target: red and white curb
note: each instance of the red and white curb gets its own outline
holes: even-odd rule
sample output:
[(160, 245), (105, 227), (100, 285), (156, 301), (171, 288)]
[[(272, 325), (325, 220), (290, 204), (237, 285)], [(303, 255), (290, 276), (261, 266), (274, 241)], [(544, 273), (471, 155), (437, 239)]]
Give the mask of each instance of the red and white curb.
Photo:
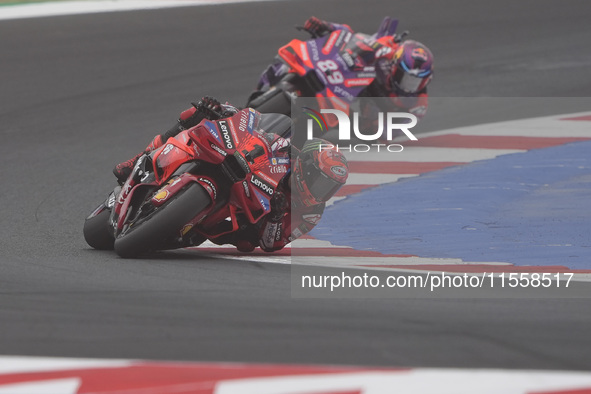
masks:
[(111, 360), (5, 356), (0, 358), (0, 394), (91, 394), (165, 394), (170, 393), (217, 394), (378, 394), (382, 393), (413, 394), (419, 393), (450, 394), (591, 394), (591, 372), (536, 371), (480, 369), (472, 370), (419, 368), (414, 369), (320, 366), (275, 365), (240, 364), (236, 363), (152, 362), (136, 360)]
[[(522, 153), (532, 149), (546, 148), (579, 141), (591, 140), (591, 112), (553, 116), (494, 123), (451, 129), (420, 135), (418, 142), (403, 141), (404, 151), (397, 153), (382, 152), (354, 153), (344, 152), (349, 162), (351, 173), (346, 185), (341, 188), (335, 197), (328, 202), (329, 206), (349, 196), (370, 188), (454, 166), (461, 165), (481, 160), (489, 160), (507, 154)], [(326, 241), (305, 237), (295, 241), (281, 252), (270, 254), (259, 252), (244, 255), (229, 247), (222, 247), (209, 243), (202, 245), (194, 250), (228, 258), (282, 264), (292, 263), (339, 267), (417, 272), (431, 271), (452, 273), (515, 272), (546, 272), (551, 273), (574, 272), (576, 280), (591, 280), (591, 270), (571, 270), (564, 266), (516, 266), (507, 262), (473, 262), (450, 258), (426, 258), (405, 254), (382, 254), (378, 252), (357, 250), (346, 246), (334, 245)]]

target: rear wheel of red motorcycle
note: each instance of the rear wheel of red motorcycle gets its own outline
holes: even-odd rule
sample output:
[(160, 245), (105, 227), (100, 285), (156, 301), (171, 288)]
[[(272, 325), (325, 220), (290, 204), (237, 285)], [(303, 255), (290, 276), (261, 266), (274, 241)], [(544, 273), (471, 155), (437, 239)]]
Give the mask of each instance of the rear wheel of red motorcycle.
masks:
[(143, 253), (162, 249), (166, 248), (166, 244), (175, 236), (190, 219), (209, 206), (211, 199), (208, 193), (199, 184), (192, 184), (173, 199), (168, 202), (163, 206), (154, 211), (151, 215), (143, 219), (141, 223), (132, 227), (116, 238), (114, 246), (116, 253), (123, 258), (131, 258), (136, 257)]
[(115, 241), (112, 228), (109, 224), (109, 219), (111, 211), (112, 210), (104, 208), (100, 213), (86, 220), (84, 224), (83, 232), (85, 239), (89, 246), (99, 250), (113, 250)]

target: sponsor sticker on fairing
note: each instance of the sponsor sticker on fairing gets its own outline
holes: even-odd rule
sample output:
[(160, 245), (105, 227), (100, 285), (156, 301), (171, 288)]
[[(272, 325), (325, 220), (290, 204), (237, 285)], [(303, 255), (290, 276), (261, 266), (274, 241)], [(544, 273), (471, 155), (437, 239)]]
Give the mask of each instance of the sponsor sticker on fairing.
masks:
[(115, 204), (115, 199), (116, 201), (115, 194), (113, 193), (111, 193), (107, 201), (106, 206), (108, 208), (112, 208)]
[(357, 76), (359, 78), (374, 78), (376, 77), (376, 73), (374, 72), (360, 72), (362, 73), (358, 73)]
[(289, 144), (287, 140), (283, 138), (277, 138), (277, 140), (272, 144), (271, 149), (274, 152), (276, 152), (283, 148), (287, 147)]
[(351, 94), (351, 93), (337, 85), (334, 86), (334, 91), (338, 96), (343, 97), (349, 100), (353, 101), (355, 98), (355, 96)]
[(348, 52), (345, 52), (340, 55), (340, 56), (345, 63), (348, 67), (353, 67), (355, 64), (355, 62), (352, 57)]
[(222, 135), (223, 142), (226, 148), (229, 149), (234, 149), (235, 145), (233, 140), (231, 134), (227, 121), (223, 120), (219, 121), (218, 120), (218, 124)]
[(278, 185), (277, 181), (276, 181), (263, 172), (261, 171), (256, 171), (256, 174), (260, 177), (265, 180), (274, 187), (275, 187)]
[(279, 222), (277, 228), (275, 237), (275, 241), (277, 242), (281, 240), (282, 231), (282, 222)]
[[(249, 108), (250, 115), (251, 113), (253, 117), (253, 122), (252, 127), (254, 131), (258, 126), (260, 122), (260, 118), (261, 118), (260, 114), (257, 114), (257, 112), (255, 109), (251, 108)], [(250, 124), (250, 121), (249, 122)], [(250, 128), (250, 125), (249, 126)]]
[(176, 178), (171, 179), (166, 183), (170, 186), (168, 187), (172, 187), (174, 186), (180, 182), (181, 182), (181, 178), (180, 177), (176, 177)]
[(187, 224), (181, 229), (180, 234), (181, 236), (185, 236), (193, 227), (195, 225), (191, 224)]
[(392, 49), (390, 47), (386, 46), (382, 46), (376, 53), (375, 57), (378, 58), (385, 56), (391, 53), (392, 51)]
[(338, 32), (333, 32), (330, 36), (322, 50), (322, 51), (325, 55), (330, 53), (332, 50), (340, 33)]
[(348, 42), (350, 37), (351, 37), (351, 33), (344, 30), (339, 34), (339, 35), (334, 46), (340, 49), (344, 46), (344, 44)]
[(169, 197), (170, 193), (168, 190), (161, 190), (163, 191), (159, 191), (153, 198), (156, 202), (160, 202), (164, 201)]
[(373, 80), (373, 78), (352, 78), (354, 79), (349, 79), (345, 80), (345, 85), (346, 87), (365, 86), (370, 84)]
[(249, 116), (247, 111), (241, 111), (240, 116), (238, 127), (238, 129), (242, 132), (246, 132), (248, 123), (248, 120)]
[(118, 205), (119, 204), (123, 204), (124, 201), (127, 197), (132, 188), (131, 181), (132, 180), (128, 179), (122, 188), (117, 200)]
[(288, 167), (284, 165), (271, 165), (269, 171), (273, 174), (283, 174), (287, 173), (288, 169)]
[(300, 51), (302, 55), (302, 60), (305, 62), (307, 62), (309, 59), (307, 50), (306, 45), (306, 43), (301, 43), (300, 46)]
[(275, 237), (278, 230), (278, 224), (276, 223), (267, 223), (262, 238), (263, 245), (268, 248), (272, 248), (274, 244), (275, 240)]
[(221, 142), (222, 141), (217, 131), (214, 123), (207, 121), (203, 123), (205, 124), (204, 125), (211, 135), (217, 140)]
[(335, 59), (342, 67), (342, 68), (347, 69), (349, 67), (347, 63), (344, 60), (342, 56), (343, 55), (338, 55), (340, 56), (336, 56)]
[(295, 228), (289, 238), (290, 240), (291, 241), (292, 241), (299, 238), (303, 235), (303, 233), (299, 228)]
[(271, 164), (274, 165), (289, 165), (290, 163), (290, 159), (286, 157), (272, 157), (271, 160)]
[(273, 140), (273, 135), (260, 130), (257, 130), (257, 134), (258, 136), (264, 144), (266, 148), (265, 151), (267, 152), (271, 151), (271, 145), (270, 145)]
[(306, 214), (302, 216), (305, 221), (315, 226), (316, 225), (318, 224), (321, 218), (321, 215), (319, 214)]
[(308, 43), (308, 47), (310, 48), (312, 55), (312, 59), (315, 63), (316, 62), (319, 60), (319, 53), (318, 49), (317, 44), (315, 41), (311, 41), (309, 42)]
[(269, 211), (270, 209), (270, 203), (268, 198), (257, 191), (255, 189), (255, 194), (258, 200), (265, 211)]
[(217, 190), (214, 184), (211, 180), (208, 179), (203, 177), (199, 177), (198, 180), (204, 183), (208, 186), (210, 190), (213, 195), (213, 198), (216, 199), (217, 197)]
[(249, 112), (249, 117), (247, 127), (247, 131), (251, 134), (252, 134), (254, 130), (255, 124), (256, 115), (252, 112)]
[(261, 178), (254, 174), (252, 174), (250, 180), (250, 182), (269, 196), (272, 197), (274, 193), (274, 187)]
[(166, 155), (172, 151), (174, 147), (174, 145), (172, 144), (168, 144), (163, 148), (162, 153), (162, 155)]
[(249, 198), (251, 197), (250, 191), (250, 187), (248, 185), (247, 181), (243, 181), (242, 183), (246, 197)]
[(212, 143), (210, 145), (212, 149), (219, 153), (223, 156), (226, 156), (227, 154), (227, 153), (216, 145)]

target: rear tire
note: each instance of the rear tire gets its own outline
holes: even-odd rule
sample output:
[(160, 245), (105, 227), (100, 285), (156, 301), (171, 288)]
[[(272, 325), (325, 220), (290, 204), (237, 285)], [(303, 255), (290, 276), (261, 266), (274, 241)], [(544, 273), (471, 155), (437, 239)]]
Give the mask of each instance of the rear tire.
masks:
[(114, 247), (117, 254), (124, 258), (133, 258), (143, 253), (158, 250), (165, 249), (167, 244), (182, 228), (188, 221), (209, 206), (211, 199), (208, 193), (198, 184), (194, 183), (163, 206), (159, 208), (135, 228), (128, 229), (124, 234), (117, 237), (114, 243)]
[(110, 226), (109, 221), (111, 210), (106, 208), (101, 212), (95, 216), (86, 220), (83, 229), (84, 237), (89, 246), (99, 250), (113, 250), (115, 241), (113, 233), (113, 228)]

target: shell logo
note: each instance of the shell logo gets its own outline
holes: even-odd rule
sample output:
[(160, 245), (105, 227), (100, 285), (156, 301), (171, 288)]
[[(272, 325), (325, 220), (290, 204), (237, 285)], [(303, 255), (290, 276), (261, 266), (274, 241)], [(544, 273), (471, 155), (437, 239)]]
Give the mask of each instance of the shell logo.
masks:
[(183, 236), (187, 234), (193, 227), (193, 224), (186, 224), (181, 230), (180, 234)]
[(160, 190), (153, 198), (154, 200), (158, 202), (161, 202), (167, 199), (170, 194), (171, 193), (167, 190)]

